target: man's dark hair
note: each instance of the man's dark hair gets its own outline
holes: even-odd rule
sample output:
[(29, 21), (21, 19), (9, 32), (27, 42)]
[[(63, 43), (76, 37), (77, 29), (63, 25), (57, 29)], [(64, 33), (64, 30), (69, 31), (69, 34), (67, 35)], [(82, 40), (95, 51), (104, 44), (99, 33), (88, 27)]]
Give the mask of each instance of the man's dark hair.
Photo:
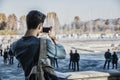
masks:
[(44, 21), (46, 17), (44, 14), (39, 11), (35, 10), (33, 10), (29, 12), (26, 18), (27, 28), (28, 29), (36, 29), (37, 27), (40, 23), (44, 23)]

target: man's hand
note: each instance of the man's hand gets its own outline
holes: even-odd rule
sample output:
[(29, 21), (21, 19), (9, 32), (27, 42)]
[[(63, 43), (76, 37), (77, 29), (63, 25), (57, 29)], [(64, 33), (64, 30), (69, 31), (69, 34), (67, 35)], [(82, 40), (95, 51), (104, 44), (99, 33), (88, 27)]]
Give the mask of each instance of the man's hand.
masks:
[(53, 29), (52, 27), (48, 34), (51, 39), (55, 39), (55, 37), (56, 35), (54, 30)]
[(55, 31), (53, 29), (52, 27), (48, 34), (51, 39), (52, 39), (55, 44), (57, 44), (57, 41), (55, 35), (56, 37)]

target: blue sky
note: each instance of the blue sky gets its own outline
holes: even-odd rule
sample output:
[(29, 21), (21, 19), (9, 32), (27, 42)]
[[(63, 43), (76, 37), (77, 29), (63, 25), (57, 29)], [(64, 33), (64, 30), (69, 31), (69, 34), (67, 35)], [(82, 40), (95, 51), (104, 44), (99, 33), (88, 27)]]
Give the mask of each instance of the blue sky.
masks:
[(57, 13), (59, 20), (61, 24), (67, 23), (71, 23), (73, 20), (75, 16), (80, 16), (80, 19), (83, 21), (99, 18), (105, 18), (103, 19), (112, 18), (117, 18), (119, 17), (120, 19), (120, 0), (0, 0), (0, 13), (6, 13), (8, 17), (8, 15), (14, 13), (18, 16), (17, 17), (23, 16), (22, 15), (26, 14), (31, 10), (35, 9), (45, 13), (46, 14), (53, 11)]

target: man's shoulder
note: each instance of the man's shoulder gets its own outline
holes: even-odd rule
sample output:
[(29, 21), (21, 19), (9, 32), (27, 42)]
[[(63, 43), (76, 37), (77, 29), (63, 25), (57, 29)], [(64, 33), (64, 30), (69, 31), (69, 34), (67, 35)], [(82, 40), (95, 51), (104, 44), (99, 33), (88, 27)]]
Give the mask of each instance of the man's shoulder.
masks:
[(33, 37), (28, 37), (30, 38), (26, 37), (21, 37), (21, 38), (13, 42), (12, 44), (15, 48), (16, 45), (20, 45), (24, 44), (25, 45), (24, 43), (28, 44), (33, 43), (38, 44), (39, 42), (39, 38)]
[(29, 42), (38, 42), (39, 40), (39, 38), (32, 36), (28, 37), (23, 37), (17, 40), (16, 42), (26, 42), (24, 41)]

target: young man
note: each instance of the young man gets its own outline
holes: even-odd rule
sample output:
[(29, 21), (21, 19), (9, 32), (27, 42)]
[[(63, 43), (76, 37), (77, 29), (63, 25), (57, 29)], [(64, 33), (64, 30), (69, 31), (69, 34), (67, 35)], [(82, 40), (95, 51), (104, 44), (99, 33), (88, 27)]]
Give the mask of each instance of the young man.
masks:
[(70, 55), (69, 53), (70, 57), (69, 68), (70, 69), (71, 69), (71, 65), (73, 70), (74, 65), (74, 54), (72, 50), (70, 50)]
[[(20, 39), (17, 41), (13, 43), (12, 48), (13, 54), (14, 52), (17, 59), (18, 59), (24, 71), (25, 77), (27, 77), (30, 73), (31, 70), (33, 66), (37, 65), (39, 57), (40, 45), (40, 43), (41, 37), (40, 40), (37, 36), (42, 33), (43, 24), (46, 16), (42, 13), (36, 10), (33, 10), (29, 12), (26, 18), (27, 28), (26, 34)], [(52, 57), (58, 58), (62, 57), (65, 58), (65, 50), (63, 46), (59, 44), (58, 43), (55, 37), (55, 32), (52, 30), (50, 30), (48, 34), (50, 38), (51, 39), (47, 39), (46, 42), (47, 56)], [(35, 80), (35, 76), (31, 77), (30, 78), (29, 80)], [(56, 54), (55, 48), (56, 46), (57, 52)], [(61, 51), (63, 52), (60, 52)]]
[(79, 71), (79, 64), (80, 56), (78, 52), (77, 51), (76, 49), (74, 55), (73, 53), (74, 57), (73, 61), (74, 63), (74, 72), (75, 70)]
[(107, 69), (109, 69), (110, 62), (111, 60), (111, 55), (110, 50), (109, 48), (107, 52), (105, 52), (104, 57), (105, 57), (105, 61), (103, 69), (105, 69), (106, 68), (106, 64), (107, 64)]
[(113, 52), (112, 59), (112, 69), (115, 69), (113, 68), (117, 69), (118, 61), (118, 57), (116, 53), (117, 52)]

